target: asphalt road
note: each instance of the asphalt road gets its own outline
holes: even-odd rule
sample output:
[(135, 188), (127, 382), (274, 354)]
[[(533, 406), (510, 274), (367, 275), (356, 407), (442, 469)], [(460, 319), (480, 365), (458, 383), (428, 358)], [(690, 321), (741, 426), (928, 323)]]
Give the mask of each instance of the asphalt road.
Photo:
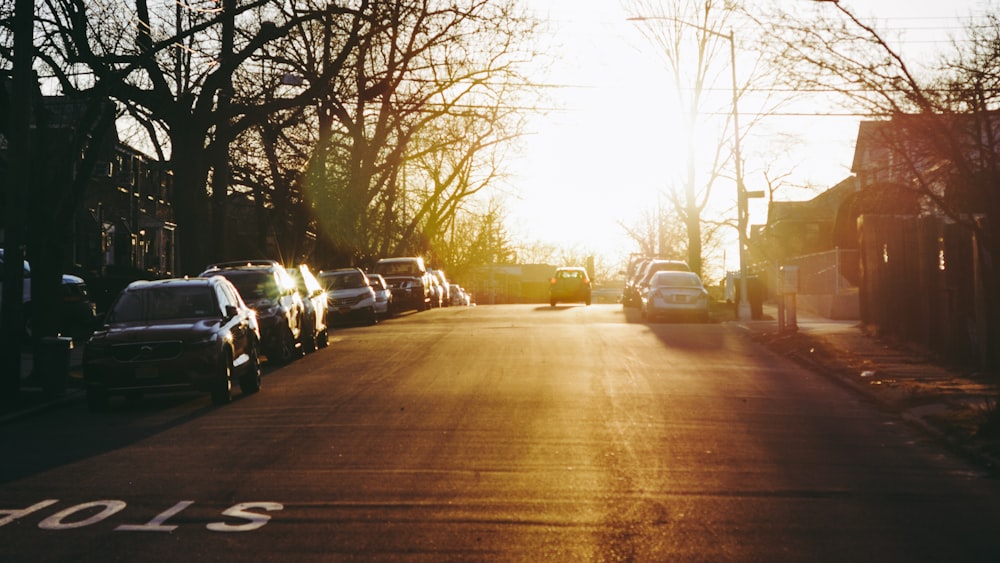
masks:
[(267, 369), (261, 393), (213, 408), (207, 396), (185, 394), (113, 402), (109, 412), (89, 413), (82, 404), (0, 426), (0, 561), (334, 561), (341, 560), (476, 561), (995, 561), (1000, 553), (1000, 484), (848, 391), (753, 344), (738, 324), (640, 323), (616, 305), (566, 306), (507, 305), (443, 309), (411, 314), (376, 325), (336, 330), (330, 346), (284, 367)]

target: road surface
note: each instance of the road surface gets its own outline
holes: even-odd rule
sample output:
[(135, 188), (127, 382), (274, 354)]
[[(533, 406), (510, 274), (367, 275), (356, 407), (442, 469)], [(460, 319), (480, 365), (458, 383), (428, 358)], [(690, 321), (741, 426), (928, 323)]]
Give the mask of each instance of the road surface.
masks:
[(738, 324), (643, 323), (611, 304), (590, 306), (506, 305), (440, 309), (405, 315), (374, 326), (335, 330), (329, 347), (266, 372), (262, 392), (216, 408), (201, 394), (149, 396), (137, 402), (113, 400), (109, 412), (91, 413), (81, 404), (0, 426), (0, 561), (386, 561), (854, 561), (995, 561), (1000, 553), (1000, 484), (854, 394), (755, 345)]

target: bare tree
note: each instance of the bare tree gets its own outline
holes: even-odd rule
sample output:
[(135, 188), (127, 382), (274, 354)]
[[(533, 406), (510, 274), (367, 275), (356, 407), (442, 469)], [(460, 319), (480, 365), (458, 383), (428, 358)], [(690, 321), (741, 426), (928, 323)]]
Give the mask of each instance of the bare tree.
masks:
[(519, 101), (530, 90), (518, 67), (531, 57), (529, 39), (536, 23), (517, 15), (515, 1), (461, 0), (434, 4), (418, 0), (399, 0), (363, 6), (356, 19), (328, 18), (303, 25), (275, 45), (266, 58), (305, 84), (324, 84), (313, 104), (281, 116), (248, 135), (251, 144), (272, 143), (277, 147), (269, 150), (270, 171), (247, 162), (246, 171), (255, 170), (256, 184), (269, 177), (275, 186), (291, 181), (311, 213), (318, 233), (320, 262), (357, 262), (397, 252), (425, 252), (441, 256), (456, 217), (468, 200), (502, 179), (501, 160), (504, 149), (519, 136), (521, 124)]
[(234, 89), (234, 77), (247, 70), (266, 44), (284, 36), (303, 22), (319, 19), (330, 13), (354, 13), (356, 9), (329, 5), (318, 11), (281, 12), (278, 2), (259, 0), (241, 3), (226, 0), (221, 8), (206, 0), (151, 8), (147, 2), (94, 4), (83, 0), (46, 1), (40, 23), (39, 59), (64, 96), (79, 96), (99, 86), (146, 128), (161, 158), (169, 156), (175, 178), (174, 207), (178, 228), (178, 250), (182, 273), (198, 272), (220, 248), (204, 242), (219, 238), (211, 220), (222, 215), (211, 212), (208, 183), (210, 170), (220, 177), (214, 186), (217, 206), (228, 190), (225, 166), (229, 145), (234, 137), (275, 111), (303, 105), (315, 95), (320, 86), (311, 86), (288, 98), (241, 97)]

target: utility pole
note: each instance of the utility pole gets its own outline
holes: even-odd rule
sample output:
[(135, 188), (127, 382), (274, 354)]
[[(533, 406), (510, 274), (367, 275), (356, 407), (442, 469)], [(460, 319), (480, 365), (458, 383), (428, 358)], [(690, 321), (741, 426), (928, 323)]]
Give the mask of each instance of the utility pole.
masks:
[(9, 182), (6, 189), (4, 243), (3, 293), (0, 323), (2, 330), (0, 374), (0, 396), (5, 401), (14, 402), (20, 390), (21, 349), (24, 313), (22, 288), (23, 282), (25, 197), (32, 182), (30, 124), (32, 90), (33, 30), (34, 0), (16, 0), (14, 19), (14, 38), (12, 95), (8, 109), (10, 126), (9, 147)]

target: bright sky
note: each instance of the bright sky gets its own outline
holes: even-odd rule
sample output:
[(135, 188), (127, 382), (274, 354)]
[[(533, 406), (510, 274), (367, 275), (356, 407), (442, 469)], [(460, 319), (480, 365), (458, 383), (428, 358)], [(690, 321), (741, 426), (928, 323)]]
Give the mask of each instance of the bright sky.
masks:
[[(617, 0), (534, 0), (529, 4), (551, 25), (554, 65), (539, 80), (554, 87), (547, 89), (557, 110), (532, 119), (522, 157), (512, 164), (515, 175), (512, 181), (520, 197), (510, 203), (511, 233), (520, 240), (535, 240), (605, 257), (611, 263), (638, 249), (625, 235), (620, 223), (633, 224), (641, 213), (656, 206), (657, 195), (680, 170), (681, 164), (672, 160), (679, 132), (667, 103), (670, 97), (666, 70), (655, 46), (644, 37)], [(745, 139), (743, 151), (747, 166), (745, 182), (749, 190), (763, 189), (763, 179), (750, 160), (767, 148), (771, 133), (788, 132), (805, 136), (793, 163), (788, 165), (795, 182), (828, 188), (848, 176), (859, 118), (809, 117), (775, 118)], [(907, 48), (930, 48), (962, 28), (959, 18), (992, 4), (986, 0), (955, 0), (945, 3), (932, 0), (842, 0), (843, 4), (860, 15), (871, 15), (893, 28), (906, 28)], [(725, 178), (715, 185), (718, 213), (734, 211), (735, 187)], [(766, 204), (762, 199), (751, 202), (751, 224), (766, 221)], [(813, 196), (799, 189), (787, 199), (804, 200)], [(734, 247), (726, 259), (728, 269), (736, 268)], [(721, 269), (724, 256), (705, 256)], [(816, 4), (803, 9), (835, 9), (832, 5)], [(808, 0), (781, 0), (809, 4)]]

